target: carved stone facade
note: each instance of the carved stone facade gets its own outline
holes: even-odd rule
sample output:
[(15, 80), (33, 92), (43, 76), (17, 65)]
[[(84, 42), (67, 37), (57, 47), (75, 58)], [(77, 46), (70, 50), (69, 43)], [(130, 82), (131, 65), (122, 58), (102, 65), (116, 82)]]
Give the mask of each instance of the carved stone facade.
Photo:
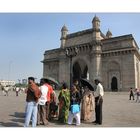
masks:
[(117, 37), (112, 37), (112, 34), (109, 30), (105, 35), (101, 32), (100, 27), (100, 22), (99, 18), (95, 16), (92, 22), (92, 28), (83, 31), (75, 32), (77, 33), (68, 34), (68, 30), (65, 24), (61, 30), (61, 43), (60, 48), (45, 51), (43, 63), (44, 68), (43, 69), (43, 76), (49, 76), (54, 78), (60, 82), (65, 82), (69, 83), (70, 79), (70, 59), (66, 55), (66, 48), (70, 52), (74, 52), (75, 46), (79, 51), (78, 53), (72, 60), (73, 76), (73, 80), (82, 78), (86, 78), (90, 80), (94, 85), (94, 78), (98, 78), (102, 81), (105, 91), (128, 91), (130, 87), (136, 88), (140, 88), (140, 55), (138, 46), (135, 40), (131, 34)]

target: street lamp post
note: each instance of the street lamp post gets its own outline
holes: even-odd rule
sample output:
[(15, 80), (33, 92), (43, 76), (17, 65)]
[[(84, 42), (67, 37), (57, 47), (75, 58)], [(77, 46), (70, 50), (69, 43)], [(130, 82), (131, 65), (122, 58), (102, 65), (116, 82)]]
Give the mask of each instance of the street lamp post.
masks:
[(72, 87), (72, 58), (76, 56), (78, 53), (78, 48), (76, 46), (73, 50), (70, 49), (66, 49), (66, 55), (70, 60), (70, 90)]

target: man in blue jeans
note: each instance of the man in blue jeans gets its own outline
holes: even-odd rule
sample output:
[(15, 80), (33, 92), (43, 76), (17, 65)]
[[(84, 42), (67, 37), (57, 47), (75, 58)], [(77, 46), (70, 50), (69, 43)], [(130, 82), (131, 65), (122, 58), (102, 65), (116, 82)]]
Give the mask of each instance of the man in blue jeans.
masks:
[(26, 113), (25, 122), (24, 126), (27, 127), (28, 127), (31, 119), (32, 119), (32, 127), (35, 127), (37, 123), (37, 103), (39, 98), (41, 94), (39, 88), (35, 83), (35, 81), (34, 77), (29, 77), (28, 80), (28, 86), (26, 100), (27, 104), (26, 105)]

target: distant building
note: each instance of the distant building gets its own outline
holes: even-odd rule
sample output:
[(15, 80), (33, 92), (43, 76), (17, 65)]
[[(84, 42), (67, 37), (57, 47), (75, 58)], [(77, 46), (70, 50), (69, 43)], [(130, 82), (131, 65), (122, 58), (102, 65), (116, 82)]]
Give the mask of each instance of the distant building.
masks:
[(0, 85), (5, 86), (14, 86), (15, 85), (15, 81), (12, 81), (8, 80), (10, 81), (6, 80), (0, 80)]
[(94, 85), (94, 79), (98, 77), (102, 81), (105, 91), (128, 91), (130, 87), (136, 88), (140, 88), (140, 57), (139, 48), (132, 34), (122, 35), (123, 36), (112, 37), (111, 31), (107, 31), (106, 35), (101, 32), (100, 27), (100, 22), (99, 17), (95, 16), (92, 21), (92, 28), (74, 33), (68, 34), (68, 28), (64, 25), (61, 30), (61, 43), (60, 48), (45, 51), (44, 55), (43, 66), (43, 76), (49, 76), (54, 78), (60, 82), (66, 81), (68, 84), (70, 80), (70, 61), (66, 54), (66, 50), (70, 52), (74, 52), (75, 47), (78, 48), (79, 52), (72, 60), (72, 68), (73, 72), (72, 74), (73, 80), (77, 79), (78, 80), (82, 77), (90, 80)]

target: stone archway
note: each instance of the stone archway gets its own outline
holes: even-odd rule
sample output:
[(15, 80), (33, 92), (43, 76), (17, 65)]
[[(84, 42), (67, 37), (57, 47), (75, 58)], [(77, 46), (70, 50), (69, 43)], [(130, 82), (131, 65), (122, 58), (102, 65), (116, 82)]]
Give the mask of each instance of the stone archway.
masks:
[(73, 80), (80, 80), (78, 79), (83, 78), (88, 79), (89, 77), (88, 71), (88, 67), (86, 63), (84, 63), (86, 62), (80, 59), (79, 59), (75, 61), (73, 65)]
[(88, 69), (87, 65), (86, 65), (83, 71), (83, 73), (82, 78), (83, 78), (87, 79), (88, 77)]
[(75, 62), (73, 66), (73, 80), (81, 79), (80, 78), (82, 73), (81, 68), (78, 62)]
[(121, 79), (120, 64), (119, 63), (115, 61), (111, 61), (110, 63), (109, 61), (108, 68), (108, 79), (107, 83), (108, 81), (108, 87), (109, 85), (108, 89), (111, 91), (116, 91), (121, 90)]
[(118, 91), (118, 81), (116, 77), (114, 77), (116, 76), (112, 77), (111, 84), (111, 90), (114, 91)]

